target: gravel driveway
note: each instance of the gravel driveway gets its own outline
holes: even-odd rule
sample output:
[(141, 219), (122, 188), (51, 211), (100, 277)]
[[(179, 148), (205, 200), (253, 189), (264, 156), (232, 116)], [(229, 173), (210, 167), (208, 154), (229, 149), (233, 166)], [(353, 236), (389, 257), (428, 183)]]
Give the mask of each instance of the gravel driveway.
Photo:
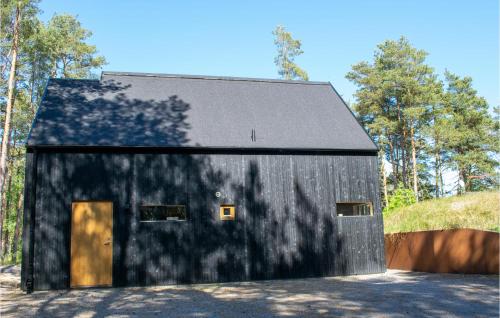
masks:
[(257, 317), (374, 316), (391, 317), (424, 316), (499, 317), (499, 281), (498, 276), (435, 274), (395, 271), (391, 270), (384, 274), (338, 277), (235, 283), (135, 288), (93, 289), (60, 291), (38, 292), (28, 295), (6, 283), (2, 283), (8, 275), (0, 267), (1, 317), (209, 317)]

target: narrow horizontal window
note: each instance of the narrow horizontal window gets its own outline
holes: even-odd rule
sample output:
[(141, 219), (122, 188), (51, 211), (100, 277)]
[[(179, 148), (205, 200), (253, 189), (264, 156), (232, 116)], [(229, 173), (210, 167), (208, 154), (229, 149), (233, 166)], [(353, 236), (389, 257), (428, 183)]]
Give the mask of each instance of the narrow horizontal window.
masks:
[(341, 203), (337, 203), (336, 205), (337, 213), (338, 216), (369, 216), (373, 214), (372, 211), (372, 203), (370, 202), (345, 202)]
[(140, 222), (163, 221), (182, 221), (186, 220), (186, 207), (183, 205), (144, 205), (140, 207)]

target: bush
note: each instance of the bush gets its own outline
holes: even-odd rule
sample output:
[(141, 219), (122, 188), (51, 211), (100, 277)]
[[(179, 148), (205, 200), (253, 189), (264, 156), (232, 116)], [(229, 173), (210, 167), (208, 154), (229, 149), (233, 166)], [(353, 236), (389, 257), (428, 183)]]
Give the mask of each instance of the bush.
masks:
[(384, 208), (384, 215), (388, 214), (391, 211), (398, 208), (411, 205), (415, 203), (416, 203), (415, 195), (413, 191), (411, 189), (399, 188), (393, 193), (393, 194), (388, 197), (388, 206)]

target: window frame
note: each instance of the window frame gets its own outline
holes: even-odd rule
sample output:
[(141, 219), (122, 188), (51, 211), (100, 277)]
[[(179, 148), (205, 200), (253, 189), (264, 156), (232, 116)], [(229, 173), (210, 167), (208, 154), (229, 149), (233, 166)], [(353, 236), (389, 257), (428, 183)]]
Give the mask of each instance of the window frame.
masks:
[[(341, 201), (335, 203), (336, 207), (335, 212), (337, 217), (357, 217), (355, 218), (362, 217), (373, 217), (374, 215), (373, 201)], [(339, 204), (365, 204), (369, 206), (369, 208), (370, 214), (366, 215), (339, 215), (337, 205)]]
[[(220, 221), (235, 221), (236, 219), (236, 206), (233, 204), (220, 204), (219, 209), (219, 217)], [(225, 215), (224, 211), (226, 209), (229, 208), (230, 210), (230, 215)]]
[[(142, 223), (156, 223), (175, 222), (186, 222), (189, 220), (188, 215), (188, 209), (186, 204), (139, 204), (138, 210), (139, 214), (139, 222)], [(185, 211), (185, 218), (183, 219), (178, 219), (152, 220), (142, 220), (141, 217), (141, 208), (143, 207), (184, 207)]]

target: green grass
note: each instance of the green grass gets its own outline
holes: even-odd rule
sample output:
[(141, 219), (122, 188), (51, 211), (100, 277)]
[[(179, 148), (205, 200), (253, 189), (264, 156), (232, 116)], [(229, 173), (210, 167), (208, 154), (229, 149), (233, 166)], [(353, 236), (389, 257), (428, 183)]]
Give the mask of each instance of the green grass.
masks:
[(468, 228), (500, 232), (499, 220), (500, 214), (500, 192), (479, 192), (458, 196), (428, 200), (405, 207), (403, 207), (384, 213), (384, 229), (385, 233), (391, 233), (446, 229)]

